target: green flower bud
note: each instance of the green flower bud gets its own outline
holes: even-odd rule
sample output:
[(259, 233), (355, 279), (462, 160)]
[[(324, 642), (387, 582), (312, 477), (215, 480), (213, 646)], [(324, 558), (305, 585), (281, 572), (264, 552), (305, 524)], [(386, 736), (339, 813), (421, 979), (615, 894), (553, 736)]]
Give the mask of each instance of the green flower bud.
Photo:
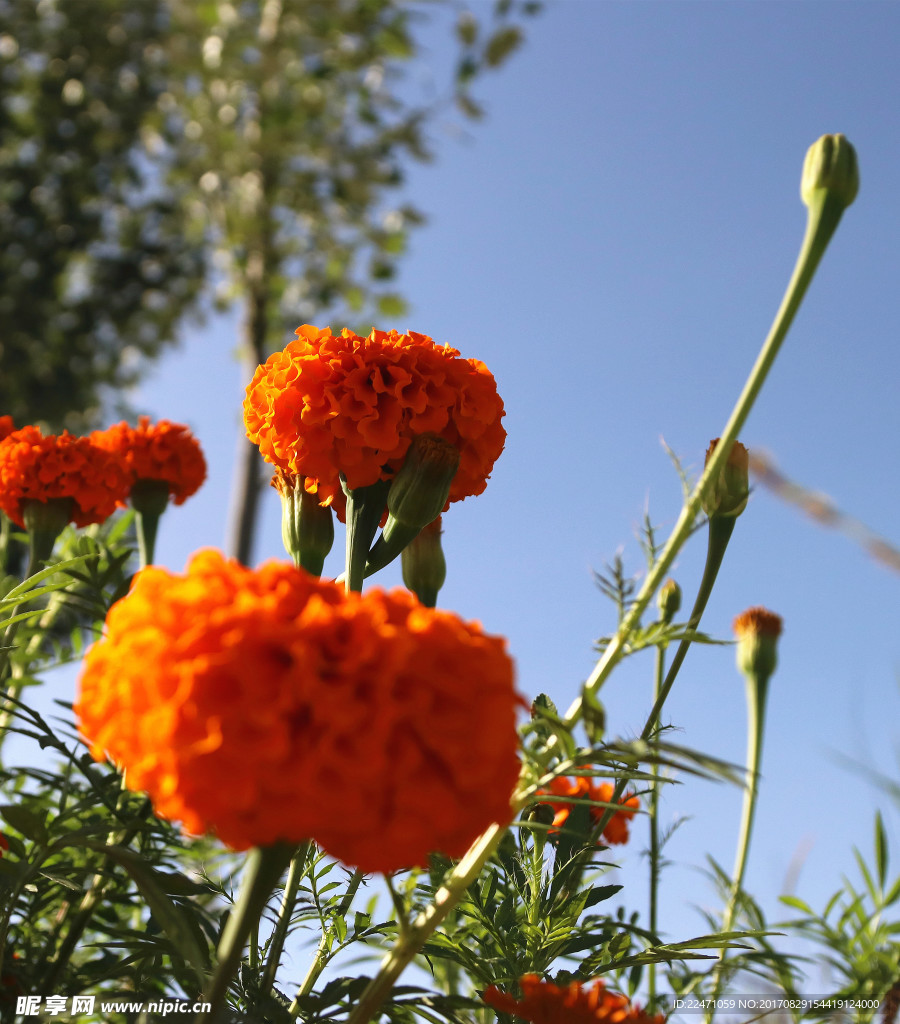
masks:
[(657, 595), (657, 604), (662, 622), (669, 624), (680, 609), (682, 596), (681, 588), (674, 579), (668, 578), (663, 584)]
[(851, 205), (859, 191), (859, 172), (855, 149), (842, 134), (825, 134), (811, 146), (806, 155), (801, 182), (801, 196), (806, 206), (811, 206), (816, 198), (824, 193), (834, 197), (845, 207)]
[(442, 531), (441, 526), (441, 516), (425, 527), (403, 550), (401, 554), (402, 577), (405, 585), (418, 597), (421, 603), (427, 607), (435, 607), (438, 593), (446, 579), (446, 563), (440, 539)]
[(777, 662), (777, 640), (782, 630), (782, 620), (778, 615), (769, 611), (763, 607), (752, 607), (734, 619), (733, 628), (738, 639), (737, 650), (737, 665), (741, 672), (747, 677), (755, 681), (765, 682), (774, 672)]
[[(729, 453), (727, 461), (718, 478), (712, 483), (703, 500), (703, 508), (708, 517), (737, 517), (744, 511), (749, 495), (749, 452), (739, 441), (735, 441)], [(712, 440), (706, 453), (706, 464), (708, 464), (718, 443), (718, 438)]]
[(419, 529), (434, 521), (443, 511), (448, 499), (451, 485), (459, 465), (460, 453), (456, 447), (438, 435), (424, 434), (414, 438), (407, 453), (404, 464), (394, 478), (388, 493), (387, 504), (391, 518), (407, 526)]
[(460, 455), (457, 448), (438, 435), (426, 434), (414, 437), (403, 465), (391, 483), (387, 498), (388, 516), (380, 536), (369, 553), (366, 571), (366, 576), (385, 566), (406, 548), (422, 528), (433, 522), (443, 511), (448, 499), (451, 485), (458, 468)]
[(285, 548), (296, 564), (317, 577), (321, 575), (326, 557), (332, 548), (334, 540), (334, 528), (332, 508), (320, 505), (315, 494), (308, 492), (304, 485), (304, 478), (294, 476), (277, 469), (271, 483), (278, 490), (282, 504), (282, 537)]

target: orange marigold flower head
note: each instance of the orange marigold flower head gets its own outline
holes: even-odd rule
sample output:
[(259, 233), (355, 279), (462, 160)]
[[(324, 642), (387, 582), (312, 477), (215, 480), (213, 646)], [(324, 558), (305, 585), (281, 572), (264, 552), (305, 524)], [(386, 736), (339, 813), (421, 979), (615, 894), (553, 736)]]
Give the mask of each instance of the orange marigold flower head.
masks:
[[(592, 778), (580, 776), (570, 778), (561, 776), (553, 779), (546, 790), (541, 791), (541, 795), (551, 798), (541, 801), (549, 804), (554, 810), (553, 829), (563, 828), (574, 805), (571, 800), (588, 800), (607, 805), (612, 801), (614, 786), (607, 782), (597, 782)], [(625, 794), (617, 801), (624, 809), (615, 811), (601, 833), (603, 840), (610, 845), (621, 845), (629, 840), (628, 822), (632, 819), (640, 805), (639, 797)], [(594, 824), (598, 823), (606, 811), (605, 807), (590, 807), (590, 814)], [(564, 801), (552, 800), (553, 796), (570, 798)]]
[(536, 974), (528, 974), (518, 981), (523, 994), (521, 1001), (499, 990), (497, 986), (489, 986), (483, 993), (484, 1002), (496, 1010), (513, 1015), (532, 1024), (664, 1024), (665, 1015), (649, 1015), (637, 1004), (632, 1004), (626, 996), (607, 989), (602, 978), (586, 984), (574, 981), (563, 987), (543, 980)]
[(74, 436), (67, 433), (44, 436), (37, 427), (27, 426), (12, 433), (0, 443), (0, 508), (17, 524), (24, 527), (23, 504), (32, 501), (46, 503), (54, 499), (71, 498), (70, 520), (78, 527), (104, 521), (119, 505), (123, 505), (128, 491), (128, 481), (125, 468), (117, 456), (98, 447), (87, 438)]
[(128, 786), (150, 793), (158, 814), (181, 821), (190, 833), (213, 832), (234, 849), (314, 838), (330, 854), (369, 873), (425, 864), (433, 850), (458, 858), (489, 824), (511, 820), (510, 798), (519, 774), (513, 670), (503, 642), (451, 613), (424, 608), (406, 591), (353, 593), (287, 564), (271, 562), (253, 571), (210, 550), (193, 557), (184, 576), (151, 566), (138, 573), (130, 593), (110, 609), (104, 637), (87, 654), (76, 711), (95, 758), (107, 755), (127, 769)]
[(259, 446), (264, 459), (286, 471), (315, 480), (322, 501), (341, 492), (341, 473), (351, 490), (392, 478), (401, 467), (414, 436), (435, 434), (459, 449), (459, 465), (450, 489), (448, 503), (482, 493), (494, 463), (503, 449), (506, 433), (500, 422), (504, 412), (494, 378), (481, 361), (461, 358), (459, 351), (420, 334), (375, 331), (363, 339), (346, 329), (334, 336), (329, 328), (299, 327), (296, 340), (261, 364), (247, 390), (243, 413), (248, 437)]
[(200, 444), (187, 426), (163, 420), (151, 425), (149, 417), (144, 416), (139, 419), (138, 427), (134, 427), (123, 421), (103, 431), (95, 431), (90, 438), (97, 445), (120, 456), (131, 475), (131, 483), (141, 480), (160, 481), (168, 485), (171, 498), (176, 505), (180, 505), (198, 490), (206, 478), (207, 466)]

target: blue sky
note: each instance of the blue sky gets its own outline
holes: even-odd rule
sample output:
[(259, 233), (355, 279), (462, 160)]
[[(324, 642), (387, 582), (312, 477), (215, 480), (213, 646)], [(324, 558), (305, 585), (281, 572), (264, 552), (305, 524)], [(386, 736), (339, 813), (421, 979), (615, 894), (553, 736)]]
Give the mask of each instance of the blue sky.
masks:
[[(485, 494), (453, 508), (444, 520), (449, 576), (440, 603), (508, 638), (524, 694), (545, 692), (567, 707), (593, 666), (592, 642), (614, 628), (614, 612), (591, 578), (621, 548), (630, 572), (644, 568), (635, 534), (646, 505), (665, 537), (680, 509), (680, 485), (660, 438), (694, 471), (723, 426), (782, 296), (806, 223), (798, 190), (804, 151), (823, 132), (844, 132), (858, 150), (862, 181), (741, 439), (772, 454), (783, 471), (900, 543), (898, 260), (900, 129), (896, 108), (900, 6), (865, 2), (636, 3), (560, 0), (529, 24), (527, 43), (505, 68), (477, 88), (488, 117), (461, 133), (452, 115), (432, 128), (436, 163), (411, 169), (405, 195), (429, 214), (429, 224), (415, 234), (398, 283), (411, 304), (409, 316), (377, 327), (418, 330), (488, 363), (507, 406), (508, 443)], [(839, 763), (838, 753), (896, 777), (900, 579), (843, 536), (824, 530), (760, 488), (739, 523), (703, 625), (712, 634), (729, 639), (734, 615), (762, 603), (785, 618), (779, 669), (772, 683), (760, 803), (746, 885), (775, 920), (788, 875), (800, 868), (794, 891), (820, 908), (853, 867), (852, 846), (870, 853), (873, 809), (884, 806), (894, 845), (900, 838), (889, 799)], [(143, 411), (192, 424), (208, 455), (211, 475), (202, 493), (162, 520), (157, 559), (178, 570), (198, 547), (222, 544), (242, 395), (235, 314), (185, 332), (182, 349), (166, 357), (135, 398)], [(687, 781), (665, 797), (664, 818), (690, 815), (666, 851), (674, 864), (664, 879), (663, 928), (673, 941), (704, 930), (691, 905), (716, 906), (699, 868), (708, 853), (731, 868), (742, 796), (732, 787)], [(730, 647), (691, 652), (665, 712), (678, 742), (736, 762), (744, 756), (744, 693)], [(613, 733), (639, 733), (650, 705), (652, 661), (648, 656), (615, 673), (602, 693)], [(644, 909), (646, 825), (639, 821), (623, 857), (626, 906)], [(439, 80), (453, 50), (445, 26), (431, 25), (417, 76)], [(275, 492), (267, 500), (257, 558), (283, 557)], [(674, 571), (690, 604), (702, 564), (706, 539), (697, 537)], [(379, 578), (391, 586), (400, 579), (393, 566)], [(328, 565), (340, 572), (339, 550)]]

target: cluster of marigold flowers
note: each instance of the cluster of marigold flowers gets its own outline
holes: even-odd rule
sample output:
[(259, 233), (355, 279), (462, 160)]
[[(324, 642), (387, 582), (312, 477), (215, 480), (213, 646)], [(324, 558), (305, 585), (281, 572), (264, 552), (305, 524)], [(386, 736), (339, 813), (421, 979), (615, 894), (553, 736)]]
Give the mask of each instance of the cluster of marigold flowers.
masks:
[(650, 1015), (637, 1004), (632, 1004), (626, 996), (607, 989), (602, 979), (597, 979), (591, 983), (572, 982), (566, 986), (559, 986), (543, 980), (536, 974), (529, 974), (520, 978), (518, 984), (523, 996), (520, 1000), (492, 985), (483, 992), (484, 1002), (499, 1012), (512, 1015), (531, 1024), (664, 1024), (665, 1015)]
[[(609, 814), (607, 810), (614, 796), (614, 785), (608, 782), (598, 782), (589, 776), (564, 777), (560, 776), (552, 780), (540, 794), (541, 802), (549, 805), (554, 813), (552, 827), (555, 831), (564, 828), (569, 819), (573, 807), (580, 803), (590, 803), (590, 819), (596, 826)], [(638, 810), (640, 802), (637, 796), (625, 794), (617, 802), (621, 809), (615, 809), (602, 829), (601, 837), (603, 842), (610, 845), (625, 844), (629, 838), (629, 822)]]
[(135, 428), (124, 422), (84, 438), (64, 433), (45, 435), (33, 424), (16, 430), (9, 415), (0, 418), (0, 508), (15, 524), (25, 527), (25, 511), (30, 503), (66, 505), (69, 520), (79, 527), (105, 521), (118, 507), (125, 507), (138, 481), (154, 481), (165, 485), (174, 504), (181, 504), (200, 487), (206, 477), (206, 463), (199, 444), (187, 427), (164, 420), (152, 425), (144, 416)]
[[(512, 819), (511, 797), (519, 775), (515, 674), (503, 640), (449, 612), (426, 607), (406, 591), (357, 593), (289, 564), (273, 562), (252, 570), (213, 551), (202, 551), (180, 575), (155, 566), (139, 572), (130, 591), (107, 615), (105, 635), (87, 655), (76, 711), (95, 758), (110, 758), (126, 770), (127, 786), (149, 793), (158, 814), (182, 822), (188, 833), (212, 833), (234, 849), (312, 839), (333, 856), (370, 873), (425, 865), (433, 851), (459, 858), (485, 827)], [(303, 326), (297, 339), (261, 366), (248, 387), (244, 409), (247, 434), (277, 471), (281, 491), (301, 489), (341, 514), (345, 492), (392, 481), (423, 443), (452, 448), (459, 458), (445, 503), (480, 493), (504, 444), (503, 409), (493, 378), (484, 365), (422, 335), (374, 331), (367, 337)]]

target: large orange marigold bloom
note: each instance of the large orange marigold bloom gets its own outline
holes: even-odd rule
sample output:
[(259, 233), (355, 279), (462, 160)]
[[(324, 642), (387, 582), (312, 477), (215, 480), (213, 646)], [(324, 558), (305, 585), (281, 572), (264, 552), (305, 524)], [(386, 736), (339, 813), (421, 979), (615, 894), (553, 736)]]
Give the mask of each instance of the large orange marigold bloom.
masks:
[(123, 504), (128, 491), (127, 475), (120, 458), (96, 446), (87, 438), (74, 436), (67, 433), (44, 436), (37, 427), (27, 426), (12, 433), (0, 443), (0, 508), (17, 524), (24, 527), (22, 504), (29, 501), (47, 502), (53, 499), (68, 498), (72, 500), (71, 520), (78, 528), (103, 521), (110, 516), (117, 506)]
[(176, 505), (180, 505), (198, 490), (206, 478), (206, 462), (200, 445), (187, 426), (163, 420), (151, 425), (149, 417), (142, 416), (136, 428), (123, 421), (105, 430), (94, 432), (90, 438), (96, 445), (119, 455), (131, 474), (131, 484), (139, 480), (160, 481), (168, 485), (171, 497)]
[(491, 985), (483, 993), (484, 1003), (501, 1012), (511, 1014), (532, 1024), (633, 1024), (664, 1024), (665, 1015), (649, 1015), (636, 1004), (632, 1004), (626, 996), (607, 990), (603, 980), (597, 979), (591, 984), (573, 982), (564, 988), (545, 981), (535, 974), (522, 976), (519, 982), (523, 995), (521, 1001)]
[(482, 361), (461, 358), (457, 349), (436, 345), (422, 334), (373, 331), (364, 339), (345, 329), (340, 335), (305, 324), (297, 330), (298, 339), (260, 365), (248, 388), (243, 410), (248, 437), (258, 445), (265, 459), (285, 472), (315, 480), (323, 503), (341, 491), (340, 474), (344, 474), (349, 488), (354, 489), (392, 478), (402, 464), (414, 435), (437, 434), (458, 448), (461, 461), (450, 491), (448, 503), (481, 493), (494, 464), (503, 449), (506, 433), (500, 422), (504, 412), (494, 378)]
[[(564, 826), (574, 805), (567, 801), (554, 801), (551, 796), (559, 796), (574, 799), (589, 800), (604, 804), (611, 803), (615, 787), (609, 782), (596, 782), (593, 778), (578, 776), (573, 778), (559, 777), (552, 780), (547, 789), (542, 791), (542, 795), (551, 798), (541, 801), (551, 805), (555, 812), (553, 827), (557, 829)], [(602, 831), (602, 839), (610, 845), (627, 843), (629, 836), (628, 824), (640, 806), (639, 797), (626, 795), (618, 800), (623, 809), (614, 813)], [(597, 824), (606, 811), (605, 807), (590, 807), (591, 819)]]
[(491, 822), (511, 820), (510, 798), (519, 774), (513, 670), (503, 642), (451, 613), (424, 608), (406, 591), (347, 594), (337, 585), (275, 561), (253, 571), (210, 550), (193, 557), (184, 576), (151, 566), (138, 573), (129, 595), (115, 604), (107, 617), (106, 634), (87, 654), (76, 711), (95, 758), (109, 756), (127, 770), (128, 786), (150, 794), (158, 814), (181, 821), (190, 833), (213, 832), (234, 849), (314, 838), (330, 854), (369, 873), (425, 864), (433, 850), (457, 857)]

